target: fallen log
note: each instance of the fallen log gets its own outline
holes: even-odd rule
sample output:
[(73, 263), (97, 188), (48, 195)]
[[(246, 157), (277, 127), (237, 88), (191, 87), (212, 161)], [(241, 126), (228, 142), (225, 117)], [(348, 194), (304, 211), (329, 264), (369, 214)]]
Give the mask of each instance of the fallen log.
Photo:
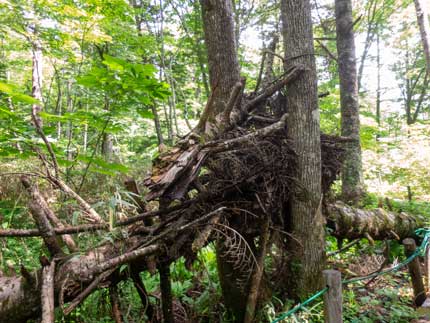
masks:
[[(143, 257), (158, 251), (161, 245), (166, 246), (166, 236), (179, 234), (183, 237), (186, 232), (190, 233), (195, 225), (209, 223), (210, 218), (219, 214), (220, 208), (197, 219), (192, 220), (188, 223), (177, 226), (179, 233), (173, 229), (176, 225), (172, 225), (148, 241), (140, 236), (131, 237), (124, 241), (118, 241), (118, 245), (122, 243), (121, 249), (115, 244), (107, 244), (79, 256), (75, 255), (59, 262), (55, 280), (55, 296), (67, 292), (59, 298), (69, 300), (78, 295), (83, 285), (90, 285), (103, 272), (110, 271), (116, 266), (133, 261), (138, 257)], [(331, 234), (340, 238), (354, 239), (369, 236), (374, 240), (391, 239), (401, 239), (415, 236), (414, 230), (422, 226), (424, 222), (421, 217), (400, 213), (389, 212), (382, 209), (370, 210), (356, 209), (339, 202), (326, 206), (327, 225), (332, 230)], [(27, 278), (21, 277), (0, 277), (0, 312), (1, 322), (7, 323), (12, 322), (24, 322), (29, 318), (37, 316), (41, 309), (40, 298), (40, 292), (41, 270), (29, 274)], [(63, 288), (67, 282), (67, 291)], [(190, 240), (190, 248), (194, 241)], [(124, 249), (130, 251), (124, 253)], [(167, 241), (172, 240), (171, 236)], [(153, 243), (147, 246), (148, 242)]]
[(381, 208), (370, 210), (359, 209), (351, 207), (341, 202), (337, 202), (326, 206), (326, 210), (327, 226), (332, 230), (330, 234), (339, 238), (346, 238), (351, 240), (359, 238), (366, 238), (374, 240), (379, 240), (390, 239), (401, 240), (408, 237), (414, 237), (416, 229), (422, 227), (426, 221), (420, 216), (413, 216), (403, 212), (399, 213), (391, 212), (385, 210)]
[[(138, 235), (129, 237), (125, 239), (119, 239), (113, 243), (108, 243), (88, 251), (85, 255), (73, 254), (60, 259), (56, 263), (57, 267), (54, 280), (55, 294), (59, 300), (56, 305), (61, 305), (66, 315), (81, 302), (102, 283), (110, 283), (109, 277), (123, 264), (130, 264), (139, 271), (146, 270), (146, 258), (152, 255), (162, 258), (166, 261), (174, 261), (184, 253), (181, 247), (191, 250), (197, 227), (227, 209), (223, 207), (196, 218), (190, 218), (185, 222), (184, 218), (178, 217), (176, 222), (165, 227), (164, 223), (160, 224), (158, 229), (153, 231), (158, 235), (142, 236)], [(43, 286), (41, 282), (42, 270), (38, 270), (32, 273), (28, 273), (25, 278), (16, 276), (10, 277), (0, 276), (0, 323), (14, 323), (25, 322), (29, 319), (37, 317), (41, 312), (41, 302), (40, 291)], [(68, 307), (64, 307), (65, 302), (71, 302)], [(129, 279), (125, 274), (121, 279)], [(183, 241), (182, 245), (178, 241)]]

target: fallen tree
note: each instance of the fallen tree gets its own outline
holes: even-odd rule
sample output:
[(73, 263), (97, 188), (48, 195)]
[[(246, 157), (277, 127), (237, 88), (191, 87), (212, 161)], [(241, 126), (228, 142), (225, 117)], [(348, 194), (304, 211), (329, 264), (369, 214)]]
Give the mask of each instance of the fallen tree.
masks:
[[(113, 286), (128, 276), (118, 270), (121, 265), (127, 264), (140, 294), (143, 285), (136, 273), (157, 268), (165, 273), (170, 263), (183, 256), (189, 265), (196, 259), (198, 251), (211, 241), (223, 241), (223, 255), (230, 260), (226, 263), (240, 276), (234, 280), (253, 296), (243, 299), (241, 306), (256, 306), (262, 274), (260, 267), (262, 256), (256, 261), (253, 254), (256, 249), (265, 250), (259, 240), (277, 244), (282, 248), (287, 239), (280, 234), (276, 240), (271, 238), (274, 232), (288, 232), (288, 203), (293, 186), (300, 188), (299, 183), (291, 175), (295, 166), (295, 153), (285, 135), (287, 111), (278, 111), (278, 100), (282, 97), (281, 88), (293, 80), (303, 71), (300, 65), (292, 68), (281, 78), (258, 93), (244, 94), (242, 90), (244, 83), (238, 84), (233, 88), (228, 105), (229, 115), (224, 113), (206, 120), (222, 120), (223, 126), (211, 125), (209, 134), (196, 129), (168, 151), (162, 154), (155, 160), (152, 176), (145, 181), (150, 191), (145, 197), (146, 201), (157, 198), (160, 202), (160, 209), (119, 220), (114, 228), (106, 222), (80, 196), (77, 201), (92, 223), (73, 226), (60, 222), (38, 191), (36, 184), (23, 177), (22, 182), (29, 194), (29, 208), (38, 228), (0, 230), (0, 237), (19, 237), (42, 236), (52, 258), (43, 263), (43, 269), (30, 273), (23, 267), (21, 277), (0, 276), (0, 316), (2, 322), (24, 322), (28, 319), (43, 315), (49, 318), (51, 313), (42, 304), (55, 304), (68, 314), (99, 286)], [(412, 235), (415, 228), (421, 224), (419, 220), (405, 214), (397, 215), (379, 210), (371, 212), (353, 209), (335, 202), (325, 208), (328, 223), (335, 236), (352, 239), (363, 236), (372, 239), (401, 238)], [(322, 168), (322, 192), (327, 192), (339, 173), (343, 156), (343, 143), (351, 139), (321, 134)], [(116, 230), (119, 237), (115, 242), (88, 249), (84, 254), (75, 252), (73, 233)], [(171, 299), (167, 275), (161, 288), (164, 316), (171, 315)], [(41, 176), (70, 196), (76, 199), (76, 195), (63, 181), (49, 174)], [(41, 294), (48, 286), (49, 279), (42, 279), (42, 272), (51, 268), (47, 275), (51, 275), (55, 263), (53, 300), (52, 293)], [(310, 198), (306, 190), (295, 189), (295, 194), (300, 194), (301, 198)], [(64, 237), (69, 253), (57, 243), (60, 236)], [(152, 316), (146, 302), (147, 296), (142, 295), (142, 305), (147, 309), (147, 315)], [(140, 210), (145, 209), (145, 202), (137, 201)], [(210, 98), (205, 111), (210, 114), (211, 104)], [(268, 224), (269, 233), (260, 232)]]
[[(215, 48), (209, 58), (212, 94), (209, 98), (196, 128), (166, 152), (160, 154), (154, 162), (151, 176), (145, 180), (147, 194), (134, 200), (142, 214), (119, 220), (116, 224), (109, 223), (59, 177), (55, 155), (49, 157), (37, 151), (46, 171), (36, 174), (77, 202), (85, 216), (80, 225), (76, 226), (61, 222), (39, 192), (36, 183), (22, 177), (22, 183), (29, 194), (28, 208), (37, 227), (30, 229), (0, 230), (0, 237), (14, 236), (18, 237), (41, 236), (47, 248), (49, 259), (42, 258), (42, 268), (32, 273), (21, 267), (21, 277), (0, 276), (0, 322), (24, 322), (30, 318), (41, 317), (44, 322), (53, 321), (53, 303), (68, 315), (97, 288), (109, 287), (115, 317), (120, 317), (116, 284), (131, 277), (140, 297), (147, 316), (156, 320), (161, 316), (151, 305), (139, 273), (145, 270), (159, 272), (163, 321), (171, 322), (175, 321), (170, 284), (169, 264), (184, 256), (189, 267), (197, 257), (198, 251), (210, 242), (216, 242), (221, 285), (229, 292), (224, 294), (224, 302), (250, 323), (258, 302), (260, 287), (264, 282), (264, 257), (271, 244), (276, 244), (281, 252), (291, 239), (297, 239), (291, 232), (291, 200), (313, 200), (321, 212), (326, 202), (318, 196), (317, 200), (295, 177), (298, 153), (287, 136), (289, 109), (285, 105), (284, 87), (291, 84), (307, 70), (301, 64), (292, 64), (281, 77), (255, 92), (245, 93), (245, 79), (240, 79), (235, 47), (225, 50), (224, 24), (211, 22), (206, 36), (216, 34), (221, 36), (206, 42)], [(336, 204), (326, 208), (330, 224), (335, 222), (334, 235), (347, 238), (361, 236), (375, 239), (408, 235), (416, 221), (410, 220), (408, 229), (397, 224), (396, 216), (387, 216), (373, 222), (370, 213), (364, 213)], [(340, 171), (343, 159), (343, 144), (352, 139), (320, 134), (321, 153), (321, 187), (326, 194)], [(117, 239), (99, 246), (89, 246), (87, 251), (75, 252), (74, 233), (109, 232)], [(209, 2), (204, 1), (203, 5), (208, 5), (205, 17), (223, 22), (229, 19), (228, 15), (217, 16)], [(143, 212), (149, 200), (159, 201), (158, 211)], [(127, 183), (130, 191), (138, 193), (136, 183)], [(63, 236), (68, 252), (58, 241)], [(279, 257), (288, 260), (289, 255), (281, 253)], [(53, 151), (46, 139), (47, 151)], [(128, 265), (128, 270), (119, 270), (124, 265)], [(358, 224), (358, 229), (347, 228)], [(223, 2), (227, 7), (231, 2)]]
[[(88, 252), (83, 255), (71, 254), (61, 259), (56, 260), (55, 283), (55, 305), (60, 305), (65, 313), (69, 313), (86, 298), (89, 294), (100, 286), (105, 286), (112, 284), (114, 275), (118, 276), (118, 267), (123, 264), (128, 264), (136, 271), (148, 270), (145, 260), (151, 255), (166, 261), (173, 261), (182, 255), (188, 255), (192, 261), (193, 256), (189, 250), (197, 250), (211, 240), (216, 239), (216, 235), (208, 234), (207, 227), (211, 229), (220, 230), (221, 226), (217, 226), (217, 221), (210, 221), (217, 217), (226, 220), (238, 215), (234, 209), (221, 207), (200, 217), (192, 219), (184, 219), (184, 210), (178, 209), (166, 220), (155, 225), (143, 234), (136, 227), (134, 235), (127, 239), (119, 239), (114, 245), (106, 244)], [(414, 230), (422, 225), (422, 219), (402, 213), (398, 214), (380, 209), (374, 210), (362, 210), (352, 208), (339, 202), (327, 206), (327, 212), (328, 226), (335, 230), (331, 233), (337, 237), (352, 239), (358, 238), (385, 239), (401, 239), (405, 237), (414, 236)], [(20, 277), (0, 276), (0, 314), (3, 322), (24, 322), (28, 319), (40, 316), (42, 303), (41, 294), (43, 289), (42, 269), (30, 274), (22, 267)], [(1, 230), (0, 235), (5, 236), (14, 236), (16, 231)], [(115, 279), (128, 279), (125, 274)], [(42, 232), (34, 232), (34, 236), (42, 236)]]
[(392, 239), (401, 241), (406, 238), (415, 236), (415, 230), (425, 225), (425, 221), (422, 217), (409, 215), (403, 212), (398, 213), (387, 211), (381, 208), (370, 210), (357, 209), (349, 206), (341, 202), (327, 205), (326, 215), (327, 214), (328, 227), (331, 229), (331, 235), (341, 238), (351, 239), (366, 238), (371, 241), (378, 240)]

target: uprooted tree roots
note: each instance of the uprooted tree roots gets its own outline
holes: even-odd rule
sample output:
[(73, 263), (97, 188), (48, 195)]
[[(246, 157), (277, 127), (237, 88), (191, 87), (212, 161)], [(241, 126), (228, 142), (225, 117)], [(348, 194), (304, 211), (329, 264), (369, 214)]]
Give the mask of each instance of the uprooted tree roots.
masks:
[[(283, 86), (302, 71), (299, 67), (258, 94), (243, 95), (243, 83), (232, 90), (231, 100), (227, 104), (228, 115), (213, 116), (202, 121), (206, 129), (210, 128), (210, 135), (197, 129), (167, 152), (160, 155), (154, 163), (153, 176), (145, 181), (149, 189), (146, 200), (158, 199), (160, 203), (159, 211), (144, 212), (145, 203), (136, 198), (142, 214), (118, 221), (114, 230), (119, 231), (115, 243), (88, 249), (84, 254), (75, 253), (72, 233), (109, 230), (109, 224), (102, 222), (71, 227), (60, 222), (38, 192), (37, 185), (23, 178), (23, 183), (31, 194), (30, 209), (38, 229), (24, 230), (0, 230), (0, 236), (42, 236), (51, 254), (51, 261), (44, 260), (43, 269), (31, 273), (22, 267), (22, 277), (0, 277), (0, 316), (2, 322), (23, 322), (28, 318), (40, 316), (48, 317), (54, 303), (68, 314), (100, 286), (110, 286), (111, 299), (118, 315), (118, 299), (115, 286), (121, 280), (128, 279), (130, 272), (148, 317), (157, 321), (156, 311), (148, 302), (145, 287), (137, 273), (158, 269), (161, 275), (161, 288), (164, 320), (168, 322), (175, 320), (168, 272), (169, 264), (183, 256), (189, 266), (196, 259), (198, 251), (212, 241), (216, 241), (217, 250), (225, 261), (218, 269), (226, 274), (221, 284), (232, 285), (232, 298), (235, 292), (247, 291), (248, 298), (235, 300), (239, 308), (248, 307), (254, 313), (264, 269), (263, 259), (270, 245), (275, 243), (281, 250), (288, 236), (288, 202), (292, 187), (300, 185), (292, 175), (295, 164), (295, 155), (285, 135), (287, 112), (280, 109)], [(322, 185), (324, 192), (328, 192), (330, 185), (339, 173), (343, 155), (342, 142), (349, 139), (321, 134), (322, 162)], [(66, 193), (68, 187), (57, 178), (48, 175), (48, 180)], [(79, 203), (93, 221), (97, 216), (81, 197)], [(57, 239), (61, 235), (70, 250), (68, 255), (60, 248)], [(129, 271), (119, 271), (122, 264), (129, 264)], [(53, 278), (53, 293), (41, 293), (51, 286)], [(244, 321), (251, 322), (252, 316), (248, 311)], [(136, 191), (136, 186), (127, 184), (129, 190)], [(309, 192), (298, 190), (306, 198)], [(395, 236), (396, 226), (389, 228)], [(340, 205), (328, 209), (331, 213)], [(206, 110), (210, 111), (210, 99)], [(208, 128), (208, 120), (213, 122)]]

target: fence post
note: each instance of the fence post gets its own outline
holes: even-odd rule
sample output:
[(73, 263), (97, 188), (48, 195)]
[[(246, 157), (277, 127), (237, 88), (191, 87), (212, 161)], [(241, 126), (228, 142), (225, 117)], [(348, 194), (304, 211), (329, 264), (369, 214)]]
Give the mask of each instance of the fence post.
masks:
[[(426, 299), (426, 295), (425, 291), (419, 263), (418, 257), (414, 258), (408, 265), (408, 267), (411, 278), (414, 294), (414, 302), (416, 306), (421, 306)], [(416, 249), (416, 244), (414, 239), (410, 238), (403, 239), (403, 244), (405, 248), (405, 253), (406, 257), (410, 257), (414, 253)]]
[(323, 273), (325, 284), (328, 288), (328, 292), (324, 296), (324, 314), (326, 323), (342, 323), (342, 289), (341, 272), (334, 270), (324, 270)]
[(425, 254), (425, 258), (426, 282), (427, 291), (430, 292), (430, 247), (427, 247)]

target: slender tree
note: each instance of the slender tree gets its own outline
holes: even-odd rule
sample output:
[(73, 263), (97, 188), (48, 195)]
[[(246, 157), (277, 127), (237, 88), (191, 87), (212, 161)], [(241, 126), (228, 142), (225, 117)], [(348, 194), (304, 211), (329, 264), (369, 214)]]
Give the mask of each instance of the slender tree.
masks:
[(291, 234), (291, 238), (287, 245), (288, 250), (291, 255), (289, 265), (289, 291), (294, 299), (303, 297), (321, 286), (321, 272), (325, 265), (324, 244), (324, 223), (321, 211), (321, 174), (320, 119), (317, 92), (317, 77), (314, 53), (311, 11), (310, 0), (282, 0), (282, 31), (284, 40), (285, 60), (286, 69), (298, 63), (305, 67), (305, 71), (293, 82), (287, 85), (287, 97), (285, 110), (288, 106), (287, 134), (297, 155), (296, 177), (298, 181), (290, 203), (289, 226), (288, 230)]
[(347, 144), (347, 152), (344, 164), (342, 170), (342, 192), (343, 198), (349, 201), (357, 202), (363, 192), (361, 151), (360, 140), (360, 128), (357, 71), (356, 63), (354, 33), (353, 28), (352, 5), (351, 0), (335, 0), (336, 27), (336, 31), (338, 58), (340, 87), (341, 105), (341, 132), (342, 136), (350, 137), (354, 140)]

